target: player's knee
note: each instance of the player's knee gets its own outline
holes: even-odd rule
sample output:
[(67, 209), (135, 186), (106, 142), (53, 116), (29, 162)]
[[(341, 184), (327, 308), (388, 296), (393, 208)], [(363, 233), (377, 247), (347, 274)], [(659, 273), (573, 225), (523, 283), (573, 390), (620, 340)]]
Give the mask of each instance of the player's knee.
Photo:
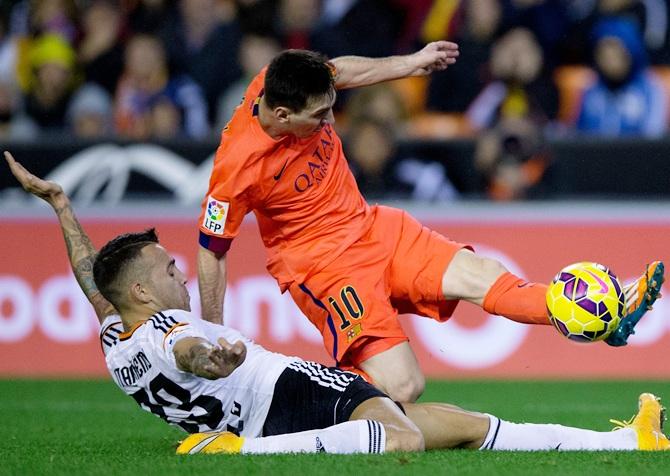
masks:
[(394, 380), (392, 384), (386, 386), (385, 390), (388, 395), (395, 401), (403, 403), (413, 403), (422, 395), (425, 389), (425, 379), (423, 375), (418, 373), (399, 378)]
[(483, 299), (488, 290), (499, 277), (507, 271), (503, 264), (494, 259), (476, 255), (468, 250), (462, 250), (457, 253), (445, 272), (442, 281), (442, 289), (445, 297), (452, 299), (457, 298), (476, 300)]
[(507, 268), (499, 261), (494, 259), (489, 258), (485, 258), (484, 269), (485, 267), (485, 275), (489, 281), (491, 285), (503, 274), (508, 272)]
[(425, 443), (422, 433), (415, 427), (408, 427), (406, 428), (400, 428), (386, 429), (386, 451), (421, 452), (425, 450)]

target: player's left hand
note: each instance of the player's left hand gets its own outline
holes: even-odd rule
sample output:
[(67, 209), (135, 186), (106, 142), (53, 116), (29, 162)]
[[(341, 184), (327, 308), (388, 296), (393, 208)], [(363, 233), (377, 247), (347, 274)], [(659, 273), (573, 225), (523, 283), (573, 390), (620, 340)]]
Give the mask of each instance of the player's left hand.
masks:
[(60, 198), (65, 197), (62, 187), (56, 182), (44, 180), (32, 174), (18, 162), (14, 158), (11, 153), (5, 150), (4, 156), (12, 173), (20, 183), (24, 190), (46, 201), (52, 205)]
[(447, 41), (437, 41), (427, 44), (424, 48), (409, 56), (415, 64), (414, 71), (410, 74), (413, 76), (421, 76), (430, 74), (435, 71), (440, 71), (444, 70), (450, 65), (455, 63), (459, 55), (458, 44)]

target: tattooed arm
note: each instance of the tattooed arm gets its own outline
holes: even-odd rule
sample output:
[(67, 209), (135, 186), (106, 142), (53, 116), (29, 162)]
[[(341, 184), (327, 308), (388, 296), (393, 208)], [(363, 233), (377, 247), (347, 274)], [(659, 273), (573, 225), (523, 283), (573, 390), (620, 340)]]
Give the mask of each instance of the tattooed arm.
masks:
[(240, 340), (232, 344), (222, 338), (217, 339), (219, 346), (214, 345), (205, 339), (193, 337), (184, 337), (174, 345), (173, 352), (178, 368), (183, 371), (189, 372), (195, 375), (212, 380), (229, 376), (233, 371), (243, 363), (246, 357), (246, 347)]
[(97, 252), (75, 215), (68, 197), (57, 183), (43, 180), (27, 171), (21, 164), (17, 162), (9, 152), (5, 152), (4, 155), (12, 173), (26, 191), (42, 199), (52, 206), (58, 217), (65, 241), (70, 262), (75, 276), (82, 290), (95, 309), (96, 315), (101, 323), (109, 315), (117, 313), (114, 307), (100, 293), (93, 279), (93, 264)]

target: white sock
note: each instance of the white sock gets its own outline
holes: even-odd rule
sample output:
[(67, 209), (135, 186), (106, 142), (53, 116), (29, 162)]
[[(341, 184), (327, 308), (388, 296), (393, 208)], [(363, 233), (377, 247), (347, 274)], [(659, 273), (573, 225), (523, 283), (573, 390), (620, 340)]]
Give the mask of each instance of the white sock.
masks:
[(383, 453), (385, 449), (386, 438), (384, 426), (377, 421), (369, 420), (354, 420), (322, 429), (273, 436), (254, 438), (246, 438), (241, 449), (241, 453), (253, 454), (274, 453), (317, 453), (321, 452), (342, 454), (359, 453)]
[(484, 443), (479, 449), (500, 450), (524, 450), (528, 451), (551, 450), (638, 450), (638, 440), (637, 433), (632, 428), (625, 428), (615, 431), (601, 432), (552, 424), (511, 423), (500, 419), (489, 414), (490, 426)]

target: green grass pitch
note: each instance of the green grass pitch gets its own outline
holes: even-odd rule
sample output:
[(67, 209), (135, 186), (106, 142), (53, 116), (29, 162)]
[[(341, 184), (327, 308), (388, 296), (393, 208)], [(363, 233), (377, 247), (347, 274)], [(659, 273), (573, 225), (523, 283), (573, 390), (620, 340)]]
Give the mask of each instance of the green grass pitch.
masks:
[[(432, 451), (422, 454), (392, 454), (372, 456), (302, 455), (256, 456), (201, 455), (177, 458), (172, 452), (183, 433), (138, 408), (134, 401), (124, 395), (109, 381), (44, 381), (0, 380), (0, 475), (89, 474), (189, 475), (225, 474), (232, 475), (325, 475), (334, 476), (379, 474), (454, 475), (637, 475), (670, 475), (670, 454), (629, 452), (569, 453), (547, 452), (535, 453), (483, 452), (462, 450)], [(635, 412), (637, 395), (645, 390), (657, 393), (670, 402), (670, 382), (546, 382), (459, 381), (429, 383), (422, 401), (448, 401), (470, 409), (489, 412), (513, 421), (554, 422), (603, 430), (611, 429), (608, 418), (627, 419)]]

